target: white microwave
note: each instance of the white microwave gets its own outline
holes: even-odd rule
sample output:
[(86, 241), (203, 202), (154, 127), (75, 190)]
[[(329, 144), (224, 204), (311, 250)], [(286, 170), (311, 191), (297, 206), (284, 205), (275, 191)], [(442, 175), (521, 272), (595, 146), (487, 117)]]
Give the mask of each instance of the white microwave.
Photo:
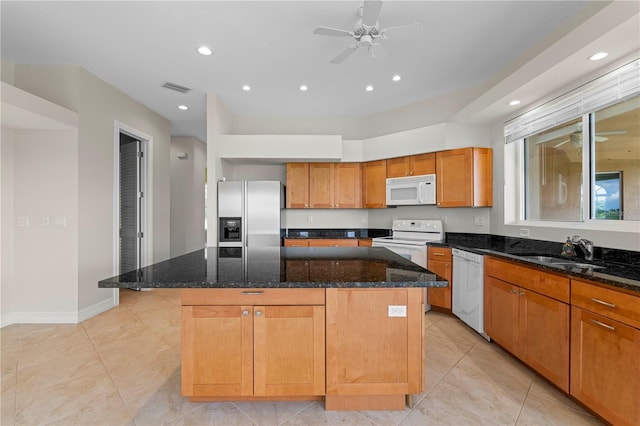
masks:
[(406, 205), (436, 205), (436, 174), (427, 174), (427, 175), (393, 178), (386, 178), (386, 204), (389, 206)]

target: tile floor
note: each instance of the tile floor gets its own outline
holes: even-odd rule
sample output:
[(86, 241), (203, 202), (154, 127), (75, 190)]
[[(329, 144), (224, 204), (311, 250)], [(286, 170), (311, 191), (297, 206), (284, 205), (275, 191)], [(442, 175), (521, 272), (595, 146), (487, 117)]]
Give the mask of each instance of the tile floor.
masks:
[(121, 291), (121, 306), (76, 325), (13, 325), (1, 329), (1, 425), (301, 425), (464, 425), (479, 424), (502, 425), (572, 425), (601, 423), (495, 345), (488, 343), (454, 317), (431, 312), (426, 315), (426, 392), (414, 397), (414, 409), (401, 411), (326, 412), (320, 402), (285, 402), (193, 403), (180, 395), (180, 375), (179, 290), (154, 290), (145, 292)]

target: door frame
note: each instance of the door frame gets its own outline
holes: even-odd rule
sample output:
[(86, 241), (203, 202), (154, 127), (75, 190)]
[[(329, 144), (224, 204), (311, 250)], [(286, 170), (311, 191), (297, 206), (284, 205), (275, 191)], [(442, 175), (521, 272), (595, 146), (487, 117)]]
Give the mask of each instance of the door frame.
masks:
[[(120, 184), (120, 134), (123, 133), (141, 141), (141, 149), (144, 154), (142, 158), (141, 188), (144, 195), (142, 199), (141, 230), (144, 236), (141, 248), (141, 266), (152, 264), (153, 231), (153, 160), (153, 137), (137, 129), (114, 119), (114, 140), (113, 197), (113, 260), (112, 271), (114, 276), (119, 274), (119, 267), (120, 247), (119, 240), (120, 218), (120, 196), (119, 192)], [(115, 307), (119, 304), (119, 289), (115, 288), (113, 292), (113, 301)]]

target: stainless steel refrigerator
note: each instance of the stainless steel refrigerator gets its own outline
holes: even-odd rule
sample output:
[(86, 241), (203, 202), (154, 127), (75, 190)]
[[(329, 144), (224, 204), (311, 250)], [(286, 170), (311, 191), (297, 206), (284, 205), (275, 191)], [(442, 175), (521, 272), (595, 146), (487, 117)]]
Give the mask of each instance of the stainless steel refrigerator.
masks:
[(219, 247), (279, 247), (281, 243), (281, 211), (284, 207), (284, 185), (278, 181), (227, 181), (218, 183)]

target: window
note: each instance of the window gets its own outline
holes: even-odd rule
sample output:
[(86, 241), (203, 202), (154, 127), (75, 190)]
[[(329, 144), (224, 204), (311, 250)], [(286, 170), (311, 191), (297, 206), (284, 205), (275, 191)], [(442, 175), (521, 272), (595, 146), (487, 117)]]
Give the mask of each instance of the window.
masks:
[[(587, 220), (640, 220), (640, 95), (630, 99), (570, 121), (533, 135), (524, 139), (524, 186), (525, 220), (579, 222)], [(590, 188), (585, 195), (584, 187)], [(583, 179), (586, 172), (589, 180)]]
[(594, 123), (592, 149), (595, 175), (592, 186), (592, 218), (598, 220), (640, 220), (640, 95), (624, 102), (603, 109), (592, 114), (592, 119)]
[(640, 209), (640, 59), (636, 59), (575, 89), (529, 111), (507, 122), (504, 128), (505, 145), (504, 152), (504, 224), (566, 228), (610, 230), (639, 233)]
[(526, 210), (525, 219), (532, 220), (580, 221), (582, 217), (582, 202), (581, 195), (583, 166), (582, 161), (582, 119), (577, 119), (560, 126), (558, 126), (525, 139), (525, 204)]

